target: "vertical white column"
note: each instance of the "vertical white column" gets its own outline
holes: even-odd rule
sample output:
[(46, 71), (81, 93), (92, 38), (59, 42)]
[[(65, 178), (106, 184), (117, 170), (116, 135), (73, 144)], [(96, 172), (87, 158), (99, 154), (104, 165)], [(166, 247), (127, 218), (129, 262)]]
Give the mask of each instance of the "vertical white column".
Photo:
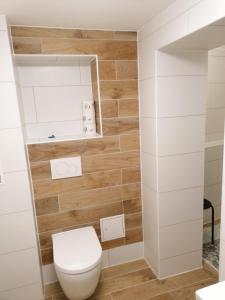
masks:
[(1, 171), (4, 180), (0, 185), (0, 265), (1, 272), (0, 289), (0, 298), (14, 299), (21, 300), (27, 299), (39, 300), (43, 299), (43, 295), (37, 242), (36, 238), (34, 217), (33, 213), (31, 192), (30, 188), (25, 151), (20, 118), (13, 65), (8, 32), (7, 24), (5, 16), (0, 16), (0, 151)]
[(203, 212), (204, 170), (205, 115), (207, 91), (207, 52), (185, 52), (177, 51), (172, 53), (158, 52), (157, 59), (157, 135), (157, 151), (156, 155), (158, 170), (157, 175), (158, 185), (157, 194), (158, 198), (159, 234), (159, 277), (162, 278), (189, 271), (202, 266), (202, 246)]

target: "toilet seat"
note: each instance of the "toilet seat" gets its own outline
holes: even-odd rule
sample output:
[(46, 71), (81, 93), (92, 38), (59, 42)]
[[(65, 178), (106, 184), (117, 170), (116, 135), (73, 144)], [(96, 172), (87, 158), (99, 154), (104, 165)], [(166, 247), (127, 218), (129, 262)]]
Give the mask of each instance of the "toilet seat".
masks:
[(64, 232), (55, 234), (52, 235), (53, 244), (54, 262), (56, 268), (61, 272), (67, 274), (77, 274), (84, 273), (94, 268), (98, 265), (101, 259), (102, 254), (102, 250), (101, 246), (94, 229), (91, 225), (87, 227), (85, 227)]

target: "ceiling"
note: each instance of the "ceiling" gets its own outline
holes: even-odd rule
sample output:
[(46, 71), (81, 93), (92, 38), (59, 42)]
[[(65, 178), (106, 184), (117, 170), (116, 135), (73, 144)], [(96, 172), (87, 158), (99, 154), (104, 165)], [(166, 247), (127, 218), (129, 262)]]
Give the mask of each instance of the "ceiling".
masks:
[(13, 25), (42, 26), (67, 28), (96, 29), (121, 30), (137, 30), (154, 16), (176, 0), (0, 0), (0, 14), (6, 14), (9, 19), (9, 23)]

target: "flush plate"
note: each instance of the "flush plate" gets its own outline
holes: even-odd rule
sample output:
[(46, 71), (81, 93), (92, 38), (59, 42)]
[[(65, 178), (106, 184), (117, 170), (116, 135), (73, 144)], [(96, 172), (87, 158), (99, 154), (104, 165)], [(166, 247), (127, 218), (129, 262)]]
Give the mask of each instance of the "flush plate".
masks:
[(106, 218), (104, 218), (100, 219), (101, 239), (102, 241), (106, 241), (120, 238), (125, 237), (125, 229), (124, 214), (120, 215), (118, 215)]
[(82, 175), (81, 159), (79, 155), (78, 157), (74, 157), (58, 159), (50, 160), (51, 170), (52, 179), (57, 179), (73, 177), (82, 176)]

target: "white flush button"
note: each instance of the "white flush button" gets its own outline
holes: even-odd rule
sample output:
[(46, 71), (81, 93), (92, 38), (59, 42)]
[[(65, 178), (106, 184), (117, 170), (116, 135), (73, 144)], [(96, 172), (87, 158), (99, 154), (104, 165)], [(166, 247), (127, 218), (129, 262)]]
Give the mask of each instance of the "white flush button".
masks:
[(68, 178), (71, 177), (82, 176), (81, 159), (79, 155), (78, 157), (74, 157), (58, 159), (50, 160), (51, 170), (52, 179)]
[(124, 237), (125, 235), (125, 229), (124, 214), (120, 215), (118, 215), (106, 218), (104, 218), (100, 219), (101, 238), (102, 241), (106, 241)]

